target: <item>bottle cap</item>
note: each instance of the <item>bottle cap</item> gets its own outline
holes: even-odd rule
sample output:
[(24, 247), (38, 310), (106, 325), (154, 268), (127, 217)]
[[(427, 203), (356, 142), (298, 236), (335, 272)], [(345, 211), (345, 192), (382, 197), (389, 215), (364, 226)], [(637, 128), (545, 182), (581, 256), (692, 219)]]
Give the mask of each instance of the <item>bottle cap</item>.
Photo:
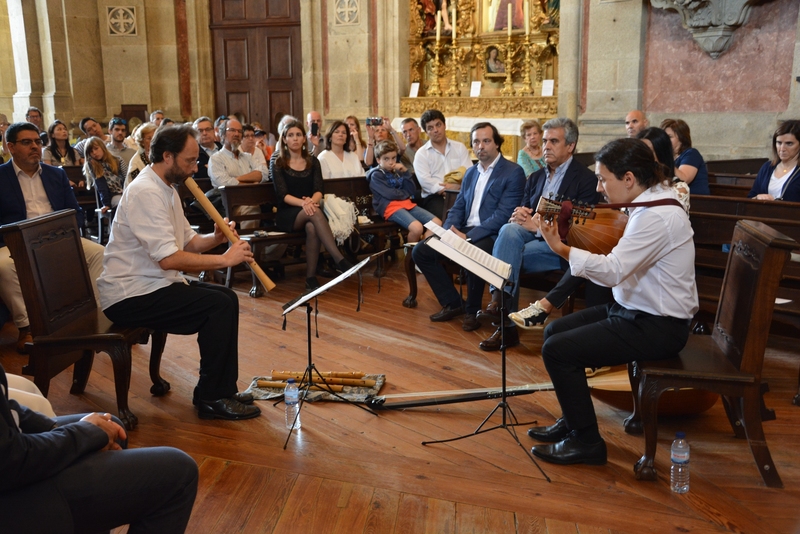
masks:
[(676, 432), (676, 439), (685, 439), (686, 435), (685, 432), (681, 431), (677, 431), (679, 432)]
[(290, 378), (287, 380), (287, 384), (293, 384), (295, 383), (295, 379), (294, 378)]

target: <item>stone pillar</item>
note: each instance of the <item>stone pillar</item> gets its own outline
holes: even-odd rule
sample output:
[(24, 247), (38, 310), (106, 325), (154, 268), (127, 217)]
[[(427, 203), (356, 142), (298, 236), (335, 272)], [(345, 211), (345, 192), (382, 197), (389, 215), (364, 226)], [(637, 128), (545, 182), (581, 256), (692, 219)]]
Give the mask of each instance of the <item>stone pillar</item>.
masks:
[(8, 5), (6, 0), (0, 0), (0, 49), (7, 52), (0, 55), (0, 73), (4, 73), (0, 78), (0, 113), (7, 115), (8, 121), (13, 121), (13, 95), (17, 92), (16, 78), (14, 74), (15, 64), (12, 45), (12, 39), (9, 22), (9, 12)]
[[(122, 104), (149, 104), (151, 100), (151, 84), (148, 33), (152, 26), (150, 20), (146, 19), (146, 10), (143, 0), (128, 0), (122, 8), (119, 2), (112, 0), (97, 0), (97, 10), (102, 62), (102, 82), (105, 88), (105, 116), (109, 118), (120, 112)], [(165, 21), (162, 25), (156, 25), (154, 29), (170, 27), (174, 35), (174, 17), (170, 22)], [(153, 64), (160, 64), (164, 58), (153, 58)], [(169, 82), (177, 86), (175, 77)], [(170, 13), (172, 7), (171, 3), (167, 3)]]
[(45, 125), (49, 125), (56, 118), (62, 119), (68, 124), (73, 115), (72, 75), (70, 61), (68, 31), (63, 10), (63, 4), (61, 0), (36, 0), (37, 13), (43, 13), (47, 15), (38, 17), (43, 77), (43, 106), (42, 110)]
[[(589, 151), (598, 149), (607, 141), (625, 135), (624, 118), (628, 111), (641, 108), (643, 82), (645, 42), (647, 26), (647, 6), (640, 0), (591, 0), (589, 15), (589, 36), (587, 41), (586, 112), (579, 117), (581, 139), (579, 151)], [(562, 36), (562, 44), (566, 39)]]
[(194, 113), (194, 118), (205, 115), (214, 118), (215, 104), (214, 69), (211, 34), (209, 30), (210, 18), (209, 0), (196, 0), (187, 3), (187, 15), (189, 42), (190, 70), (192, 106)]
[(581, 58), (583, 26), (583, 0), (560, 0), (560, 20), (558, 54), (558, 115), (577, 121), (579, 108), (581, 75)]
[[(11, 32), (12, 50), (14, 61), (14, 70), (16, 78), (16, 92), (13, 98), (14, 109), (12, 122), (24, 121), (27, 108), (32, 105), (42, 108), (42, 94), (44, 90), (42, 68), (42, 58), (39, 43), (39, 24), (37, 18), (37, 6), (32, 2), (24, 2), (20, 0), (8, 0), (9, 25), (16, 30)], [(46, 11), (42, 15), (46, 20), (47, 16)]]
[[(70, 93), (72, 94), (72, 117), (74, 124), (73, 132), (78, 135), (77, 125), (82, 117), (90, 116), (101, 122), (106, 118), (106, 92), (104, 72), (104, 57), (101, 49), (100, 26), (98, 16), (99, 9), (95, 3), (84, 0), (63, 0), (64, 10), (70, 15), (64, 21), (69, 74)], [(57, 109), (58, 118), (64, 118)], [(105, 29), (105, 19), (101, 28)]]

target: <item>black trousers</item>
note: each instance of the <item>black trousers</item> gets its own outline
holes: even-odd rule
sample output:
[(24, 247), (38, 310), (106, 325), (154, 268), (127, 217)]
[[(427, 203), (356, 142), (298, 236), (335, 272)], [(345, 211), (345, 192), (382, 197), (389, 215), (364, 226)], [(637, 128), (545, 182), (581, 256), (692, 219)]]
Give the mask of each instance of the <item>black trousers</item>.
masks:
[[(183, 533), (189, 520), (197, 490), (198, 469), (194, 460), (182, 451), (168, 446), (117, 451), (97, 451), (86, 455), (54, 476), (21, 489), (0, 494), (0, 514), (3, 532), (93, 533), (104, 532), (129, 523), (130, 534), (151, 533)], [(78, 421), (86, 414), (56, 417), (59, 426)]]
[(566, 316), (551, 323), (545, 328), (542, 354), (545, 366), (550, 376), (568, 428), (572, 430), (581, 430), (597, 423), (596, 417), (584, 369), (625, 364), (635, 361), (659, 360), (676, 356), (688, 340), (690, 320), (659, 316), (633, 310), (628, 310), (615, 303), (585, 309)]
[[(422, 272), (429, 284), (441, 306), (460, 306), (462, 302), (460, 294), (453, 284), (452, 278), (446, 271), (441, 262), (445, 257), (424, 243), (420, 243), (412, 249), (412, 255), (415, 262)], [(483, 279), (467, 271), (466, 281), (467, 289), (466, 313), (474, 314), (481, 309), (482, 299), (485, 288), (485, 283)], [(492, 253), (494, 241), (491, 237), (487, 237), (471, 244), (490, 254)], [(467, 228), (460, 231), (467, 233), (471, 228)]]
[(194, 392), (194, 399), (212, 401), (230, 397), (237, 392), (238, 366), (238, 335), (239, 305), (238, 296), (231, 290), (221, 286), (201, 283), (186, 284), (176, 283), (146, 295), (128, 298), (106, 309), (105, 314), (113, 322), (122, 326), (144, 327), (173, 334), (187, 335), (197, 333), (200, 353), (200, 377)]
[(565, 273), (554, 288), (546, 295), (546, 299), (555, 307), (560, 309), (569, 297), (579, 288), (581, 284), (585, 283), (586, 306), (590, 307), (608, 303), (613, 301), (613, 297), (611, 288), (603, 287), (583, 278), (573, 276), (568, 268)]
[(443, 196), (439, 194), (433, 194), (421, 199), (418, 203), (422, 208), (440, 218), (441, 221), (445, 221), (447, 215), (444, 213), (444, 206), (445, 200)]

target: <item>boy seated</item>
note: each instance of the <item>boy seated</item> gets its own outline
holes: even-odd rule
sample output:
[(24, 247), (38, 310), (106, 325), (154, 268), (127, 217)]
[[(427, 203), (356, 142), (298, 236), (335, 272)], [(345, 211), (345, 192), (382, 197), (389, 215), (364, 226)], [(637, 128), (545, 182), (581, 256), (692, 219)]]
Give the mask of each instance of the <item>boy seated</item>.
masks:
[(398, 148), (394, 142), (387, 140), (378, 142), (374, 148), (374, 154), (378, 161), (378, 166), (370, 170), (366, 175), (373, 195), (373, 206), (376, 212), (386, 220), (396, 223), (408, 230), (408, 242), (413, 243), (428, 235), (423, 225), (431, 220), (440, 225), (442, 221), (426, 210), (416, 205), (412, 200), (415, 194), (416, 188), (406, 167), (397, 161)]

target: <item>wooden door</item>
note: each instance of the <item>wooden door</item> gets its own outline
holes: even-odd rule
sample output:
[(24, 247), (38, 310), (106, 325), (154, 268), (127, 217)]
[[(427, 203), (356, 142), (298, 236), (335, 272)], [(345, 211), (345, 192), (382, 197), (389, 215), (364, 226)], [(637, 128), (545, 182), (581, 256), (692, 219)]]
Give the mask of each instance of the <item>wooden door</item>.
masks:
[(216, 104), (216, 116), (242, 112), (250, 122), (256, 121), (274, 133), (273, 119), (277, 113), (291, 114), (300, 117), (302, 113), (302, 69), (299, 2), (295, 0), (211, 0), (211, 29), (214, 49)]

